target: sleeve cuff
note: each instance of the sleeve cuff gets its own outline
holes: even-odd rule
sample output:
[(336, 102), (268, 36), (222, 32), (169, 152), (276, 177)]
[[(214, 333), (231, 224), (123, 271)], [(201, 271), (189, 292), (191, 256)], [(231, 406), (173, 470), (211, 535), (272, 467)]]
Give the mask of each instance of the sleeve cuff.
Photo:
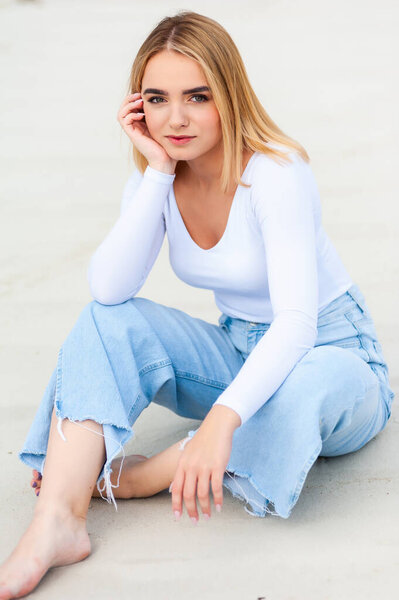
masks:
[(153, 168), (148, 164), (145, 170), (143, 176), (156, 182), (165, 184), (170, 185), (174, 181), (176, 174), (168, 174)]
[(224, 395), (222, 399), (222, 393), (217, 400), (216, 400), (212, 406), (219, 405), (225, 406), (229, 408), (235, 412), (240, 418), (242, 423), (238, 426), (240, 427), (247, 421), (249, 417), (236, 407), (233, 407), (230, 402), (226, 399), (227, 400), (224, 400), (225, 396)]

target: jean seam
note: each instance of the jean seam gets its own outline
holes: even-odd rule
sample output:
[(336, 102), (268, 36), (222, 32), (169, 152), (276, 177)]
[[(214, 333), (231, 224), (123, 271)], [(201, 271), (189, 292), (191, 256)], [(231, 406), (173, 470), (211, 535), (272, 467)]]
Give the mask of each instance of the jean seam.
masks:
[(149, 364), (143, 367), (138, 371), (139, 375), (141, 375), (148, 372), (165, 366), (169, 366), (172, 365), (172, 361), (169, 359), (163, 359), (165, 360), (157, 361), (159, 362)]
[(322, 447), (322, 443), (321, 438), (316, 448), (312, 453), (310, 457), (304, 464), (301, 470), (301, 475), (295, 488), (295, 489), (291, 495), (289, 503), (289, 510), (288, 508), (289, 514), (298, 499), (306, 479), (311, 467), (317, 459), (320, 454)]
[(208, 385), (222, 389), (227, 388), (228, 384), (215, 380), (210, 379), (205, 377), (188, 372), (177, 370), (175, 370), (175, 376), (180, 378), (192, 380)]
[(354, 320), (350, 317), (350, 313), (345, 313), (346, 318), (356, 330), (357, 332), (357, 337), (359, 341), (359, 346), (366, 354), (368, 358), (367, 362), (372, 363), (371, 358), (369, 353), (363, 344), (362, 339), (362, 335), (363, 333), (359, 328)]

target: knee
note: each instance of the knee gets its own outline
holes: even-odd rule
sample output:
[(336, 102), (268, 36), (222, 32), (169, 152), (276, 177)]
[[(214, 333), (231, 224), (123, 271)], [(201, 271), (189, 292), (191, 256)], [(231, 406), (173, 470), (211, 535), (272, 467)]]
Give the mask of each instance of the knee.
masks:
[(82, 312), (86, 311), (92, 314), (95, 312), (96, 314), (105, 313), (103, 314), (117, 313), (121, 311), (124, 311), (130, 307), (134, 306), (137, 310), (138, 309), (154, 303), (152, 301), (146, 298), (138, 296), (135, 296), (125, 301), (117, 304), (108, 304), (102, 303), (97, 300), (92, 300), (84, 307)]
[(354, 352), (349, 349), (333, 345), (323, 345), (312, 348), (301, 361), (305, 370), (311, 369), (313, 378), (316, 385), (328, 385), (330, 389), (339, 386), (340, 389), (345, 388), (353, 389), (355, 386), (358, 389), (365, 389), (374, 383), (377, 378), (367, 363), (363, 360)]
[(84, 335), (86, 339), (89, 335), (89, 332), (98, 333), (106, 328), (108, 330), (114, 330), (116, 325), (116, 320), (120, 323), (126, 322), (126, 320), (121, 313), (121, 305), (105, 305), (95, 300), (92, 300), (85, 305), (79, 314), (71, 333)]

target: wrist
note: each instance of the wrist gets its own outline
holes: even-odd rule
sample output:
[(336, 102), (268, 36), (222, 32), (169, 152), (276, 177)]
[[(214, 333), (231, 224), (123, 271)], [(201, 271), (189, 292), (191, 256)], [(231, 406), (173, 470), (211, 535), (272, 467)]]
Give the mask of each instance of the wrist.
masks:
[(215, 404), (207, 414), (206, 419), (215, 420), (220, 428), (224, 429), (229, 432), (234, 433), (235, 429), (241, 426), (241, 418), (239, 414), (234, 410), (229, 407), (220, 404), (220, 405)]
[(150, 167), (161, 172), (171, 175), (175, 175), (175, 169), (170, 165), (161, 164), (153, 163), (148, 163)]

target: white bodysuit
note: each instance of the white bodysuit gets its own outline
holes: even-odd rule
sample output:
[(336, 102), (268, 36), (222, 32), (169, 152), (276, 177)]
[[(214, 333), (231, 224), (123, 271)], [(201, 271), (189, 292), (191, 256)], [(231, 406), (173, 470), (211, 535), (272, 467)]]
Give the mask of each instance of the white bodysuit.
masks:
[(227, 406), (239, 413), (242, 425), (273, 395), (299, 360), (313, 347), (317, 337), (317, 314), (331, 301), (348, 290), (353, 283), (340, 258), (322, 226), (320, 198), (311, 167), (295, 151), (289, 151), (292, 163), (279, 164), (263, 153), (255, 152), (251, 157), (242, 176), (243, 182), (252, 184), (250, 188), (237, 187), (224, 234), (217, 244), (209, 249), (202, 249), (193, 240), (184, 224), (174, 196), (173, 183), (175, 176), (147, 167), (143, 175), (136, 169), (127, 181), (123, 194), (120, 217), (91, 258), (88, 269), (88, 279), (92, 297), (103, 304), (117, 304), (135, 296), (143, 285), (158, 255), (167, 230), (170, 263), (177, 276), (189, 285), (213, 290), (217, 307), (227, 315), (254, 322), (271, 323), (269, 328), (254, 348), (231, 383), (221, 394), (215, 403)]

